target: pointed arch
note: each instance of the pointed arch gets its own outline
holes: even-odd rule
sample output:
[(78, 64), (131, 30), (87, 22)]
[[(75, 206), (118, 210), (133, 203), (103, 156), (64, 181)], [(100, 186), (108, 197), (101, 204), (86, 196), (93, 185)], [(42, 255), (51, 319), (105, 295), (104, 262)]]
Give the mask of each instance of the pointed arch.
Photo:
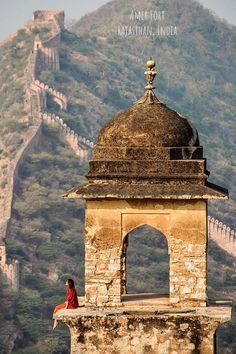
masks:
[(128, 293), (155, 293), (160, 295), (169, 294), (169, 265), (168, 242), (165, 235), (156, 228), (146, 223), (142, 223), (139, 225), (130, 229), (123, 239), (121, 263), (121, 272), (122, 276), (121, 281), (121, 294), (124, 295)]

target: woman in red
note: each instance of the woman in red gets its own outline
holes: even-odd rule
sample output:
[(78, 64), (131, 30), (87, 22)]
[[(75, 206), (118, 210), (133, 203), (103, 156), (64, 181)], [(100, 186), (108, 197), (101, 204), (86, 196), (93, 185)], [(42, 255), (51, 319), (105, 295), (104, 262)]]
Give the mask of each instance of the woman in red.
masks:
[[(74, 281), (71, 279), (67, 279), (66, 283), (65, 284), (67, 288), (66, 300), (65, 303), (57, 305), (54, 310), (53, 313), (53, 315), (58, 311), (62, 309), (75, 309), (79, 306), (78, 301), (76, 290), (74, 285)], [(58, 322), (55, 318), (53, 328), (54, 329), (57, 327), (58, 323)]]

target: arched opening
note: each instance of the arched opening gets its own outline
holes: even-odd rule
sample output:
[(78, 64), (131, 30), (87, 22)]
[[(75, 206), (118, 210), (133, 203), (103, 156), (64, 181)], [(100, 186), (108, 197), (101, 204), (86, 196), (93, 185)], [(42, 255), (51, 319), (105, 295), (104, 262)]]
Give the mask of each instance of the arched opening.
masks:
[(123, 245), (122, 260), (122, 300), (123, 302), (135, 299), (166, 298), (169, 299), (169, 259), (167, 239), (162, 233), (155, 228), (145, 224), (134, 229), (126, 235)]

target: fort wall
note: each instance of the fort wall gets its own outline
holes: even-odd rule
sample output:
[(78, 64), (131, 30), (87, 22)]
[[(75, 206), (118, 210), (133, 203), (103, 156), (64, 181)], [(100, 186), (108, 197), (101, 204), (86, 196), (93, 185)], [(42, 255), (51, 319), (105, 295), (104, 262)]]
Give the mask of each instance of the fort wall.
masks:
[(41, 116), (42, 121), (46, 124), (57, 128), (59, 133), (58, 136), (61, 141), (69, 145), (70, 147), (81, 160), (86, 161), (90, 160), (92, 157), (92, 151), (94, 144), (89, 140), (75, 133), (63, 120), (63, 119), (53, 114), (46, 113), (42, 113)]
[(236, 257), (236, 234), (234, 230), (233, 230), (228, 226), (224, 224), (220, 221), (210, 216), (208, 216), (208, 236), (213, 240), (223, 249), (228, 253), (233, 256)]
[[(55, 102), (59, 105), (61, 109), (66, 110), (67, 108), (68, 100), (66, 96), (60, 92), (55, 90), (47, 85), (43, 83), (38, 80), (35, 80), (31, 85), (31, 89), (35, 91), (39, 91), (42, 95), (43, 96), (45, 96), (46, 93), (49, 93), (53, 98)], [(42, 103), (42, 108), (45, 108), (46, 110), (46, 103), (44, 100)]]
[[(5, 196), (1, 215), (0, 224), (0, 284), (11, 286), (17, 293), (19, 289), (19, 262), (16, 260), (7, 261), (7, 238), (9, 233), (12, 211), (12, 207), (14, 194), (14, 190), (18, 176), (20, 166), (23, 164), (28, 155), (32, 153), (39, 142), (41, 137), (41, 130), (42, 126), (41, 113), (46, 107), (46, 95), (47, 89), (42, 89), (38, 83), (34, 84), (39, 70), (38, 66), (40, 61), (40, 52), (34, 50), (30, 53), (25, 73), (25, 82), (26, 88), (25, 107), (28, 108), (30, 125), (27, 132), (24, 137), (24, 141), (14, 160), (11, 163), (8, 171), (7, 182), (4, 191)], [(65, 97), (54, 90), (50, 90), (57, 100), (61, 102), (61, 105), (65, 106)], [(57, 25), (57, 20), (50, 14), (53, 25), (55, 31), (60, 29), (64, 25), (61, 23)], [(49, 45), (58, 43), (60, 36), (57, 32), (48, 42)], [(5, 41), (0, 43), (1, 46), (16, 37), (16, 33)], [(58, 60), (56, 56), (51, 55), (53, 61), (56, 62)], [(49, 60), (47, 60), (50, 69), (52, 66)], [(59, 20), (61, 21), (63, 16), (60, 13)], [(57, 49), (52, 49), (53, 54)], [(39, 19), (37, 19), (37, 23), (39, 26)], [(32, 27), (32, 23), (27, 25)]]
[[(41, 41), (38, 35), (35, 38), (34, 47), (29, 56), (27, 66), (25, 72), (25, 84), (26, 88), (25, 103), (25, 108), (28, 112), (30, 126), (25, 136), (24, 142), (15, 159), (11, 164), (8, 172), (7, 183), (4, 191), (5, 195), (3, 206), (3, 212), (0, 221), (0, 284), (11, 286), (15, 291), (19, 291), (19, 262), (15, 260), (7, 262), (7, 238), (9, 234), (15, 185), (18, 177), (19, 168), (24, 162), (28, 155), (34, 151), (41, 139), (42, 123), (55, 127), (60, 140), (69, 146), (82, 161), (87, 161), (91, 158), (93, 143), (87, 139), (78, 135), (59, 117), (53, 114), (46, 113), (47, 105), (47, 94), (52, 95), (53, 99), (63, 110), (67, 109), (68, 100), (66, 96), (36, 79), (42, 70), (59, 70), (60, 68), (58, 48), (61, 40), (61, 31), (64, 27), (64, 12), (58, 11), (36, 11), (33, 15), (33, 21), (27, 24), (27, 28), (35, 28), (50, 27), (52, 35), (47, 41)], [(0, 43), (1, 45), (16, 37), (16, 33), (5, 41)]]

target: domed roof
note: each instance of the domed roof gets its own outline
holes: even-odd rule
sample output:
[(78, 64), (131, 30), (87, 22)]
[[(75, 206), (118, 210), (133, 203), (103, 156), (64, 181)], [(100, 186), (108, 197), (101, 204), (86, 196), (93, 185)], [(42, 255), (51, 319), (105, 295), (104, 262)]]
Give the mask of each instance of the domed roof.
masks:
[(174, 111), (165, 106), (164, 104), (156, 100), (152, 105), (146, 102), (140, 104), (136, 103), (131, 107), (119, 113), (109, 121), (103, 127), (100, 131), (98, 139), (98, 144), (102, 146), (137, 147), (176, 147), (199, 146), (199, 143), (197, 131), (187, 120)]
[(103, 146), (134, 147), (178, 147), (199, 146), (198, 134), (196, 129), (192, 126), (188, 120), (175, 111), (169, 108), (164, 104), (158, 100), (153, 91), (154, 88), (153, 83), (156, 73), (154, 69), (156, 63), (152, 60), (148, 60), (147, 65), (148, 70), (145, 73), (147, 80), (146, 92), (142, 100), (136, 103), (129, 108), (119, 113), (104, 125), (99, 134), (98, 141), (98, 145)]
[(100, 131), (98, 141), (93, 150), (93, 157), (89, 162), (89, 170), (86, 176), (88, 180), (84, 185), (74, 188), (65, 195), (66, 198), (78, 198), (108, 200), (135, 200), (139, 199), (156, 200), (166, 199), (171, 200), (180, 199), (184, 200), (195, 199), (212, 199), (227, 198), (228, 192), (220, 187), (213, 185), (207, 181), (209, 173), (206, 169), (206, 161), (203, 157), (203, 149), (199, 144), (197, 131), (188, 121), (179, 114), (166, 106), (158, 100), (153, 91), (153, 81), (156, 75), (154, 60), (148, 60), (146, 74), (147, 80), (146, 92), (143, 98), (131, 107), (119, 113), (108, 122)]

